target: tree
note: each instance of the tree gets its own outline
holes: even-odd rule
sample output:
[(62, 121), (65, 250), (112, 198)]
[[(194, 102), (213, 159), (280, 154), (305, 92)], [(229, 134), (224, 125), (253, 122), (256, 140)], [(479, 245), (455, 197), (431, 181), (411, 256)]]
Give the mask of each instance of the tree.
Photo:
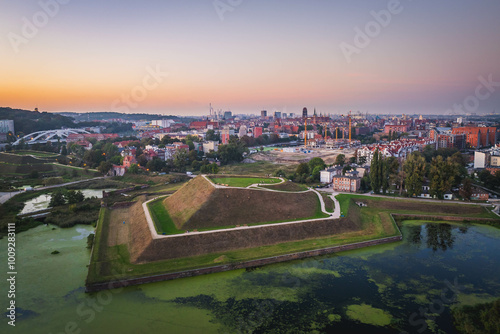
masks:
[(68, 204), (73, 204), (82, 202), (85, 198), (82, 192), (80, 191), (70, 190), (65, 194), (65, 198)]
[(174, 154), (173, 158), (173, 162), (175, 167), (179, 172), (183, 172), (185, 169), (185, 167), (188, 162), (188, 154), (186, 150), (184, 149), (178, 149)]
[(326, 166), (324, 160), (318, 157), (314, 157), (316, 158), (312, 158), (308, 163), (309, 170), (312, 171), (317, 167), (320, 167), (320, 170), (323, 170)]
[(112, 163), (108, 161), (102, 161), (99, 165), (97, 169), (101, 174), (106, 175), (112, 168)]
[(214, 130), (210, 129), (211, 130), (207, 130), (206, 135), (205, 137), (207, 141), (220, 141), (220, 136), (217, 134), (216, 134)]
[(274, 174), (275, 177), (282, 177), (286, 178), (286, 174), (285, 173), (282, 169), (278, 169)]
[(345, 156), (344, 154), (340, 154), (336, 156), (335, 164), (338, 165), (343, 166), (345, 163)]
[(462, 186), (459, 191), (460, 195), (465, 199), (469, 201), (472, 195), (473, 190), (472, 189), (472, 180), (468, 177), (464, 179), (463, 182)]
[(320, 166), (315, 166), (313, 170), (312, 171), (312, 177), (314, 181), (319, 181), (320, 179), (320, 174), (321, 170), (323, 170), (324, 169)]
[(403, 167), (405, 175), (405, 188), (409, 196), (418, 196), (421, 194), (422, 190), (423, 179), (425, 175), (425, 168), (426, 166), (424, 157), (417, 152), (413, 152), (407, 159), (404, 164)]
[(248, 148), (245, 147), (243, 143), (236, 138), (234, 141), (226, 145), (220, 145), (218, 148), (218, 152), (219, 158), (222, 164), (227, 164), (231, 162), (241, 162), (243, 159), (243, 154), (249, 152)]
[(136, 174), (138, 174), (140, 169), (139, 170), (139, 166), (137, 164), (133, 164), (127, 169), (127, 173)]
[(60, 206), (65, 204), (65, 198), (62, 190), (58, 189), (56, 191), (52, 193), (50, 203), (49, 201), (49, 206), (52, 207)]
[(370, 173), (371, 187), (373, 191), (377, 194), (380, 192), (381, 184), (382, 186), (381, 173), (381, 167), (379, 161), (380, 156), (378, 148), (376, 148), (375, 152), (374, 152), (370, 168)]
[(366, 157), (364, 156), (360, 156), (358, 159), (358, 164), (360, 165), (364, 165), (366, 162)]
[(67, 153), (67, 149), (66, 145), (63, 145), (61, 149), (61, 155), (62, 155), (66, 156), (68, 152)]
[(309, 175), (309, 167), (307, 163), (300, 163), (297, 168), (296, 170), (296, 174), (300, 176), (305, 175)]

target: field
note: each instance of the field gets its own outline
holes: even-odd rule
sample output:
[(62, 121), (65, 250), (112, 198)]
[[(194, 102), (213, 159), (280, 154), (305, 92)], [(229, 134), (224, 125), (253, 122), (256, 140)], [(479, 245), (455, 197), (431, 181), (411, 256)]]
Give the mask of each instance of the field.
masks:
[(225, 185), (232, 187), (238, 187), (245, 188), (253, 184), (270, 184), (281, 183), (282, 181), (281, 179), (273, 178), (268, 178), (246, 177), (232, 177), (214, 176), (210, 176), (210, 180), (216, 184), (220, 184)]
[[(390, 213), (456, 216), (472, 221), (476, 218), (493, 218), (492, 213), (482, 206), (433, 203), (395, 200), (343, 194), (338, 196), (342, 212), (348, 216), (337, 220), (327, 220), (317, 221), (314, 226), (309, 223), (276, 226), (249, 230), (242, 230), (201, 235), (185, 235), (173, 238), (151, 240), (144, 226), (134, 225), (131, 236), (137, 235), (136, 240), (140, 247), (133, 243), (116, 245), (107, 248), (106, 253), (98, 249), (97, 251), (103, 253), (103, 257), (93, 254), (93, 260), (98, 256), (100, 260), (89, 267), (88, 283), (100, 282), (112, 279), (135, 277), (207, 267), (219, 264), (235, 263), (255, 259), (376, 239), (398, 235), (399, 231)], [(102, 232), (98, 231), (98, 240), (109, 235), (103, 230), (108, 229), (110, 218), (115, 212), (106, 210), (102, 211), (100, 220)], [(364, 202), (367, 207), (359, 207), (356, 202)], [(118, 276), (109, 274), (119, 272)], [(128, 214), (134, 216), (138, 212)]]

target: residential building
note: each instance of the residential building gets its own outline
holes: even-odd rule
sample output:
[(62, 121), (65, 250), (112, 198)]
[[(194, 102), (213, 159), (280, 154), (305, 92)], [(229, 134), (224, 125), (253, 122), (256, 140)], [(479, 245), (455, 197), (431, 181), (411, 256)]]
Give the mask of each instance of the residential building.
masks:
[(479, 168), (482, 169), (486, 167), (488, 163), (488, 160), (489, 154), (484, 152), (475, 151), (474, 154), (474, 168), (477, 169)]
[(359, 191), (360, 187), (361, 179), (358, 177), (337, 175), (332, 177), (332, 187), (334, 191), (352, 192), (356, 192)]
[(218, 142), (216, 141), (207, 141), (203, 143), (203, 151), (205, 154), (210, 152), (211, 151), (217, 152), (218, 148)]
[(344, 169), (340, 166), (334, 166), (336, 167), (331, 167), (324, 170), (320, 171), (320, 182), (326, 184), (332, 183), (333, 177), (338, 175), (342, 175), (342, 169)]
[(457, 128), (453, 128), (452, 131), (453, 134), (466, 134), (466, 142), (469, 147), (474, 148), (479, 148), (489, 146), (495, 146), (497, 139), (497, 129), (494, 127), (461, 127)]

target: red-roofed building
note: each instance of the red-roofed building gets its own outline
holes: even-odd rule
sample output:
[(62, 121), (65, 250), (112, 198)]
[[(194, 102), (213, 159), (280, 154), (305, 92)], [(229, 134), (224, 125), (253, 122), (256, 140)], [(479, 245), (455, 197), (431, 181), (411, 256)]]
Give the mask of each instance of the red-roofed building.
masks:
[(137, 162), (134, 156), (128, 155), (129, 156), (125, 156), (123, 160), (123, 166), (127, 168), (130, 168), (132, 164), (137, 164)]

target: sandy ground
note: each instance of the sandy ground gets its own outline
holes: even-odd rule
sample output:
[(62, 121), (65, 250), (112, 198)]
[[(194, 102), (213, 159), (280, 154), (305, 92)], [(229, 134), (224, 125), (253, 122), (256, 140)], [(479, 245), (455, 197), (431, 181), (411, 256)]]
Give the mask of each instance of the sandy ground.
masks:
[[(128, 242), (129, 226), (129, 221), (130, 217), (129, 208), (121, 208), (119, 209), (114, 209), (111, 214), (110, 219), (109, 231), (108, 240), (108, 246), (114, 246), (122, 244), (126, 244)], [(125, 221), (125, 224), (122, 223)]]

